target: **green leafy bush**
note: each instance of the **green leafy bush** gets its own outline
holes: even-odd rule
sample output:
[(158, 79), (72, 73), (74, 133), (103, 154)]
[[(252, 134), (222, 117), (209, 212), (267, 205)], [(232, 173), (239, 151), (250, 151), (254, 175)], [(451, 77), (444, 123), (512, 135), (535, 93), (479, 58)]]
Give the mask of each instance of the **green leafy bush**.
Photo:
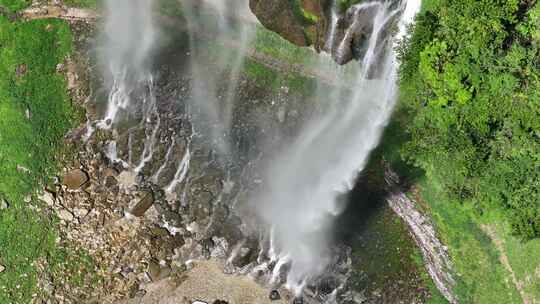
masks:
[(413, 35), (401, 50), (400, 57), (402, 61), (401, 73), (402, 103), (406, 108), (411, 120), (407, 128), (410, 138), (402, 153), (411, 163), (425, 170), (427, 175), (437, 178), (453, 198), (472, 204), (479, 214), (494, 208), (504, 211), (515, 233), (526, 239), (540, 237), (540, 94), (538, 88), (540, 84), (540, 42), (539, 5), (531, 6), (533, 2), (484, 0), (480, 1), (456, 0), (440, 0), (419, 15)]

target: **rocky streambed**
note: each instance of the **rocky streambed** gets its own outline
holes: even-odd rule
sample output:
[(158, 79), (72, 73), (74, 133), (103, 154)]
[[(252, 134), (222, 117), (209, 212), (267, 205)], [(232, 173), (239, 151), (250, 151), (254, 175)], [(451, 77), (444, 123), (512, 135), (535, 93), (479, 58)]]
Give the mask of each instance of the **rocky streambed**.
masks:
[[(193, 80), (188, 68), (187, 34), (181, 32), (167, 38), (155, 67), (155, 83), (156, 113), (150, 124), (129, 124), (114, 131), (99, 130), (86, 137), (93, 121), (98, 121), (107, 94), (100, 89), (100, 80), (93, 61), (95, 46), (93, 26), (74, 20), (72, 25), (77, 35), (77, 54), (65, 67), (73, 96), (85, 107), (90, 123), (72, 131), (66, 139), (76, 151), (66, 161), (64, 172), (55, 184), (46, 187), (39, 197), (60, 219), (61, 234), (58, 242), (86, 251), (93, 260), (92, 278), (79, 286), (68, 286), (44, 276), (39, 280), (47, 300), (71, 303), (116, 303), (121, 300), (131, 303), (158, 303), (154, 296), (164, 290), (159, 303), (181, 298), (188, 303), (197, 300), (225, 300), (231, 303), (267, 303), (270, 298), (270, 291), (279, 288), (286, 272), (278, 273), (278, 282), (271, 282), (273, 265), (268, 258), (265, 235), (252, 221), (253, 216), (246, 206), (249, 192), (264, 186), (264, 181), (259, 175), (262, 155), (268, 152), (257, 147), (277, 147), (288, 142), (276, 139), (294, 135), (296, 129), (317, 107), (317, 97), (310, 92), (294, 92), (285, 80), (278, 86), (268, 87), (246, 74), (240, 74), (236, 91), (238, 98), (232, 123), (235, 131), (232, 135), (237, 158), (222, 159), (216, 155), (207, 139), (194, 129), (187, 101), (192, 94)], [(429, 296), (422, 267), (411, 261), (410, 254), (415, 248), (406, 229), (397, 228), (391, 232), (397, 238), (387, 238), (380, 226), (392, 222), (398, 227), (405, 227), (394, 214), (385, 211), (373, 214), (373, 220), (356, 233), (347, 233), (342, 242), (336, 244), (332, 271), (306, 289), (304, 303), (319, 303), (341, 286), (336, 296), (338, 303), (423, 303)], [(418, 229), (411, 229), (427, 258), (436, 260), (442, 251), (428, 250), (437, 236)], [(407, 209), (399, 209), (400, 201), (391, 199), (390, 204), (411, 227), (416, 220), (406, 215), (414, 213), (414, 206), (407, 205)], [(139, 169), (149, 139), (155, 134), (151, 157)], [(219, 287), (195, 289), (185, 287), (209, 283), (205, 279), (212, 279)], [(292, 301), (295, 297), (281, 288), (279, 301)], [(448, 271), (429, 263), (432, 276)], [(225, 91), (230, 80), (223, 77), (218, 84)], [(367, 196), (363, 202), (380, 203), (378, 199)], [(383, 255), (370, 262), (370, 256), (380, 255), (379, 250), (386, 250)], [(441, 280), (440, 289), (450, 284), (451, 280)], [(376, 245), (368, 248), (358, 245), (366, 242)], [(351, 205), (363, 203), (352, 196)], [(233, 291), (243, 284), (248, 284), (241, 292)], [(359, 181), (360, 188), (370, 186), (367, 182)], [(116, 144), (115, 155), (111, 154), (111, 143)], [(208, 278), (208, 273), (219, 271), (214, 278)], [(342, 225), (340, 229), (351, 229), (350, 225)], [(210, 69), (214, 59), (208, 57)], [(308, 101), (312, 110), (306, 111)]]

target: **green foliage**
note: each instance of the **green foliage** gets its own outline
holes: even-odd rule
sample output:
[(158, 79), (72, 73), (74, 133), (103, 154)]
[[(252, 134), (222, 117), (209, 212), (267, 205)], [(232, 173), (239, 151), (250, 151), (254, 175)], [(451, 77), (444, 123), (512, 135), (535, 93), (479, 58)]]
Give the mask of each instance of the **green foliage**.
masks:
[(431, 3), (430, 10), (425, 10), (420, 15), (412, 36), (401, 50), (400, 57), (403, 63), (401, 71), (402, 102), (412, 121), (407, 128), (410, 138), (402, 154), (413, 164), (425, 170), (427, 176), (438, 179), (451, 198), (464, 203), (469, 203), (479, 215), (493, 209), (503, 210), (515, 233), (526, 239), (540, 237), (540, 95), (537, 89), (540, 84), (539, 4), (531, 8), (518, 0), (504, 1), (458, 1), (442, 0)]
[(44, 215), (30, 208), (23, 198), (27, 195), (55, 169), (54, 155), (62, 148), (61, 138), (72, 125), (74, 112), (66, 93), (64, 76), (56, 72), (56, 66), (64, 60), (71, 50), (71, 33), (67, 23), (57, 20), (39, 20), (13, 23), (0, 15), (0, 98), (0, 198), (6, 199), (10, 204), (9, 208), (0, 212), (0, 263), (6, 266), (6, 271), (0, 275), (0, 303), (29, 303), (32, 294), (36, 292), (36, 272), (34, 262), (40, 258), (52, 258), (59, 254), (55, 244), (54, 222)]
[(312, 25), (317, 23), (319, 19), (319, 17), (307, 11), (303, 8), (301, 3), (300, 0), (289, 0), (291, 8), (292, 8), (293, 12), (298, 20), (304, 25)]
[(352, 6), (360, 3), (364, 1), (365, 0), (338, 0), (338, 8), (343, 12), (345, 11)]
[(0, 0), (0, 7), (4, 7), (8, 9), (9, 11), (14, 12), (18, 11), (27, 7), (31, 4), (31, 0)]

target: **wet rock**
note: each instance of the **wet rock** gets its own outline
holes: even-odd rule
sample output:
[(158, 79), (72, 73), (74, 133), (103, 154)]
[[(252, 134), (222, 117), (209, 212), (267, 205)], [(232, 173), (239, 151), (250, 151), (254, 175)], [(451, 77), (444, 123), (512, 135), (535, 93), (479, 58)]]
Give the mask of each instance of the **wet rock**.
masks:
[(304, 301), (302, 297), (298, 297), (294, 299), (292, 303), (293, 304), (304, 304)]
[(84, 171), (80, 169), (75, 169), (66, 173), (63, 177), (63, 183), (67, 188), (72, 190), (76, 190), (80, 188), (89, 181), (89, 177), (87, 173)]
[(269, 299), (273, 301), (278, 300), (282, 299), (281, 298), (280, 294), (278, 290), (272, 290), (269, 295)]
[(227, 301), (221, 300), (216, 300), (211, 304), (229, 304)]
[(229, 244), (225, 238), (213, 237), (212, 236), (212, 240), (214, 244), (213, 248), (211, 249), (210, 256), (214, 258), (225, 259), (229, 250)]
[(140, 200), (132, 207), (129, 213), (137, 217), (142, 217), (146, 212), (154, 203), (154, 196), (153, 192), (149, 191), (145, 191), (142, 195)]

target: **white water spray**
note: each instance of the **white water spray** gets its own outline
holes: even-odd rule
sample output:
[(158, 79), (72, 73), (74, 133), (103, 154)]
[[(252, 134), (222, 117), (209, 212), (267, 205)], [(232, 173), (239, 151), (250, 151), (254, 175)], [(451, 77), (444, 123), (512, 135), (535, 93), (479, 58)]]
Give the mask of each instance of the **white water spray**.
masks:
[[(278, 154), (267, 170), (265, 183), (268, 187), (252, 201), (260, 216), (272, 227), (269, 254), (270, 258), (278, 257), (277, 265), (290, 264), (286, 285), (297, 293), (301, 293), (307, 281), (323, 274), (330, 260), (331, 229), (335, 216), (344, 209), (336, 201), (337, 195), (348, 190), (366, 164), (370, 153), (377, 145), (394, 107), (397, 90), (397, 65), (395, 51), (396, 38), (403, 38), (406, 28), (413, 20), (420, 7), (420, 0), (404, 1), (396, 6), (384, 1), (363, 3), (352, 8), (355, 15), (372, 16), (369, 37), (366, 42), (366, 51), (355, 81), (355, 88), (352, 93), (346, 88), (337, 88), (329, 95), (337, 97), (327, 103), (328, 110), (305, 125), (296, 141)], [(398, 25), (399, 33), (393, 37), (389, 27)], [(376, 10), (367, 14), (362, 14), (362, 10)], [(352, 35), (353, 28), (344, 36)], [(357, 27), (356, 20), (351, 27)]]
[[(152, 160), (161, 121), (158, 112), (154, 93), (155, 87), (154, 80), (151, 70), (151, 56), (157, 42), (158, 33), (152, 14), (154, 0), (105, 0), (106, 20), (102, 35), (103, 45), (100, 49), (101, 66), (108, 91), (108, 100), (103, 116), (96, 124), (100, 129), (112, 129), (114, 134), (118, 134), (117, 129), (121, 123), (133, 126), (133, 119), (138, 120), (138, 125), (128, 129), (128, 161), (120, 159), (116, 150), (116, 142), (112, 141), (107, 148), (112, 162), (119, 162), (126, 167), (133, 167), (135, 173), (139, 173)], [(133, 131), (138, 128), (144, 130), (143, 150), (138, 157), (138, 164), (132, 164), (133, 156)]]
[[(228, 155), (230, 151), (230, 133), (232, 125), (234, 103), (240, 75), (248, 48), (254, 34), (253, 28), (238, 20), (253, 19), (246, 0), (232, 0), (227, 2), (220, 0), (205, 0), (203, 1), (183, 1), (182, 3), (188, 23), (190, 38), (191, 74), (193, 78), (192, 87), (192, 95), (189, 101), (191, 112), (196, 131), (211, 140), (213, 149), (217, 150), (221, 155)], [(208, 56), (199, 55), (218, 50), (219, 56), (213, 64), (208, 65)], [(234, 47), (223, 47), (223, 44), (234, 44)], [(221, 88), (218, 84), (225, 83), (227, 87)], [(210, 45), (207, 40), (215, 42)]]

